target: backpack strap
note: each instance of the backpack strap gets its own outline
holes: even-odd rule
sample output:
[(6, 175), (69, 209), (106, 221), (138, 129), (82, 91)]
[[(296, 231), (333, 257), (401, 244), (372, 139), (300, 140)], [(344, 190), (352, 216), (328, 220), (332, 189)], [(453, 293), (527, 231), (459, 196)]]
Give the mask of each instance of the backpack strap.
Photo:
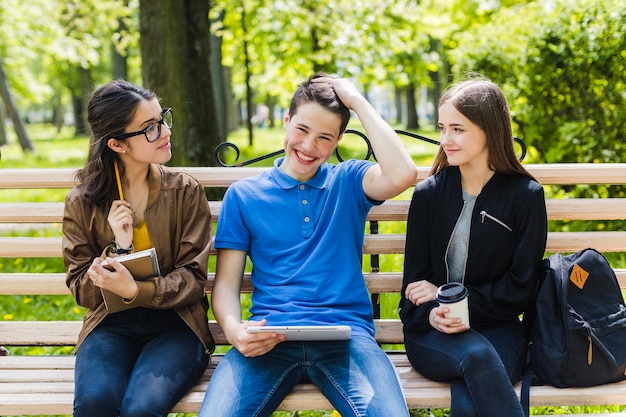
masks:
[(532, 341), (528, 343), (528, 348), (526, 354), (526, 361), (524, 371), (521, 378), (521, 387), (520, 400), (522, 408), (524, 412), (525, 417), (529, 417), (530, 401), (530, 390), (531, 386), (544, 385), (542, 381), (537, 376), (534, 372), (531, 362), (531, 351), (530, 346), (532, 345)]
[(529, 400), (530, 394), (530, 390), (531, 382), (534, 376), (535, 375), (530, 371), (522, 375), (521, 384), (521, 394), (520, 398), (522, 407), (525, 417), (529, 417), (530, 399)]

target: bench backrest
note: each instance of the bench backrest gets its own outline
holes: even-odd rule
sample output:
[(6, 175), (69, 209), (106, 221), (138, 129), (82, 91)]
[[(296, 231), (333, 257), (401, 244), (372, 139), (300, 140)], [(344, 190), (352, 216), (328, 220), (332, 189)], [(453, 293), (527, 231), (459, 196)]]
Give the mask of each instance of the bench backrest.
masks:
[[(404, 252), (405, 234), (389, 231), (384, 222), (405, 222), (409, 205), (408, 198), (388, 201), (370, 211), (363, 250), (365, 255), (369, 255), (368, 268), (364, 273), (376, 309), (380, 294), (397, 294), (401, 288), (402, 270), (387, 270), (380, 258), (388, 255), (401, 257)], [(63, 202), (15, 201), (0, 203), (0, 262), (6, 258), (61, 257), (61, 237), (23, 237), (5, 236), (4, 230), (57, 225), (62, 221)], [(551, 164), (537, 165), (529, 164), (525, 167), (544, 185), (604, 184), (626, 184), (626, 164)], [(596, 220), (613, 221), (626, 219), (626, 198), (557, 198), (547, 191), (547, 208), (549, 220)], [(45, 333), (33, 323), (32, 330), (22, 322), (12, 328), (10, 322), (0, 322), (0, 345), (73, 345), (81, 322), (50, 322)], [(573, 252), (590, 246), (602, 252), (626, 252), (626, 231), (608, 229), (608, 231), (571, 231), (549, 232), (546, 252)], [(0, 169), (0, 189), (70, 189), (74, 184), (74, 169)], [(64, 282), (64, 273), (0, 273), (0, 295), (69, 294)], [(237, 180), (260, 173), (268, 168), (184, 168), (206, 187), (227, 187)], [(401, 325), (397, 319), (377, 319), (377, 340), (381, 343), (402, 343)], [(220, 201), (208, 201), (214, 220), (218, 221)], [(626, 288), (626, 271), (618, 268), (616, 272), (622, 288)], [(212, 329), (219, 343), (226, 343), (219, 328), (213, 322)], [(417, 182), (427, 177), (430, 167), (419, 167)], [(252, 287), (247, 275), (244, 280), (243, 291), (250, 292)], [(207, 292), (211, 293), (213, 273), (209, 273)]]

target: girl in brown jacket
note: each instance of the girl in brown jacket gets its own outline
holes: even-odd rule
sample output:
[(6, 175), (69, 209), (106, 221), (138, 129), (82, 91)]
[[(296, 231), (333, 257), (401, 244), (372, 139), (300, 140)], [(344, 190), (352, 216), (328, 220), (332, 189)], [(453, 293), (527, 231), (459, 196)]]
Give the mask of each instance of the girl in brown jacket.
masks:
[[(89, 102), (88, 119), (92, 133), (87, 163), (77, 174), (78, 184), (66, 197), (63, 225), (63, 249), (67, 285), (79, 305), (88, 309), (76, 349), (74, 416), (165, 416), (205, 371), (214, 343), (208, 328), (208, 302), (205, 292), (211, 231), (211, 217), (203, 188), (191, 175), (162, 166), (171, 159), (172, 110), (162, 109), (154, 93), (124, 81), (112, 81), (97, 90)], [(156, 249), (161, 275), (137, 282), (126, 267), (114, 259), (118, 256), (152, 247)], [(119, 297), (124, 309), (116, 312), (108, 311), (102, 297), (103, 289)], [(106, 259), (114, 271), (106, 270), (101, 264)]]

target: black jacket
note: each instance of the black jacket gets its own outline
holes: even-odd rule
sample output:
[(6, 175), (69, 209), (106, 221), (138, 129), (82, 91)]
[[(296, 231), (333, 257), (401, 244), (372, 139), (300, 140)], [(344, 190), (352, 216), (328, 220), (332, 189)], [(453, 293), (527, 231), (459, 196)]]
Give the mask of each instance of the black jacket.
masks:
[[(526, 176), (495, 173), (478, 196), (472, 216), (469, 247), (464, 283), (469, 290), (470, 323), (472, 328), (518, 317), (527, 307), (532, 295), (545, 249), (547, 234), (547, 219), (543, 189), (540, 184)], [(426, 280), (438, 286), (448, 282), (448, 268), (446, 262), (446, 254), (452, 232), (463, 206), (460, 170), (456, 167), (449, 167), (416, 185), (408, 216), (402, 294), (399, 306), (401, 319), (406, 330), (422, 332), (432, 329), (428, 321), (429, 311), (439, 304), (433, 301), (417, 306), (403, 297), (405, 289), (411, 281)]]

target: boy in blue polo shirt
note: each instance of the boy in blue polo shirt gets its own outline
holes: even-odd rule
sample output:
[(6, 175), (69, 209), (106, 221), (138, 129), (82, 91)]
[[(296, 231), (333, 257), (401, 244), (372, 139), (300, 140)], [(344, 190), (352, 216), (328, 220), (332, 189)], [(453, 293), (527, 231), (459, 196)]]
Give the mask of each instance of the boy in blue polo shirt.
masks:
[[(212, 300), (215, 317), (233, 347), (222, 360), (213, 375), (199, 417), (269, 416), (298, 382), (314, 382), (342, 416), (409, 416), (395, 369), (375, 340), (371, 301), (363, 278), (361, 260), (366, 217), (371, 207), (399, 194), (416, 181), (416, 167), (398, 136), (348, 80), (317, 74), (299, 86), (293, 97), (285, 123), (284, 158), (276, 159), (273, 169), (251, 178), (241, 180), (232, 185), (225, 195), (216, 234), (217, 266)], [(327, 163), (342, 137), (350, 118), (350, 109), (355, 112), (369, 137), (377, 162), (350, 160), (335, 165)], [(282, 333), (247, 333), (246, 327), (271, 325), (348, 325), (351, 329), (351, 339), (339, 341), (286, 341)], [(250, 320), (241, 321), (240, 290), (247, 255), (253, 264), (251, 279), (254, 285)]]

